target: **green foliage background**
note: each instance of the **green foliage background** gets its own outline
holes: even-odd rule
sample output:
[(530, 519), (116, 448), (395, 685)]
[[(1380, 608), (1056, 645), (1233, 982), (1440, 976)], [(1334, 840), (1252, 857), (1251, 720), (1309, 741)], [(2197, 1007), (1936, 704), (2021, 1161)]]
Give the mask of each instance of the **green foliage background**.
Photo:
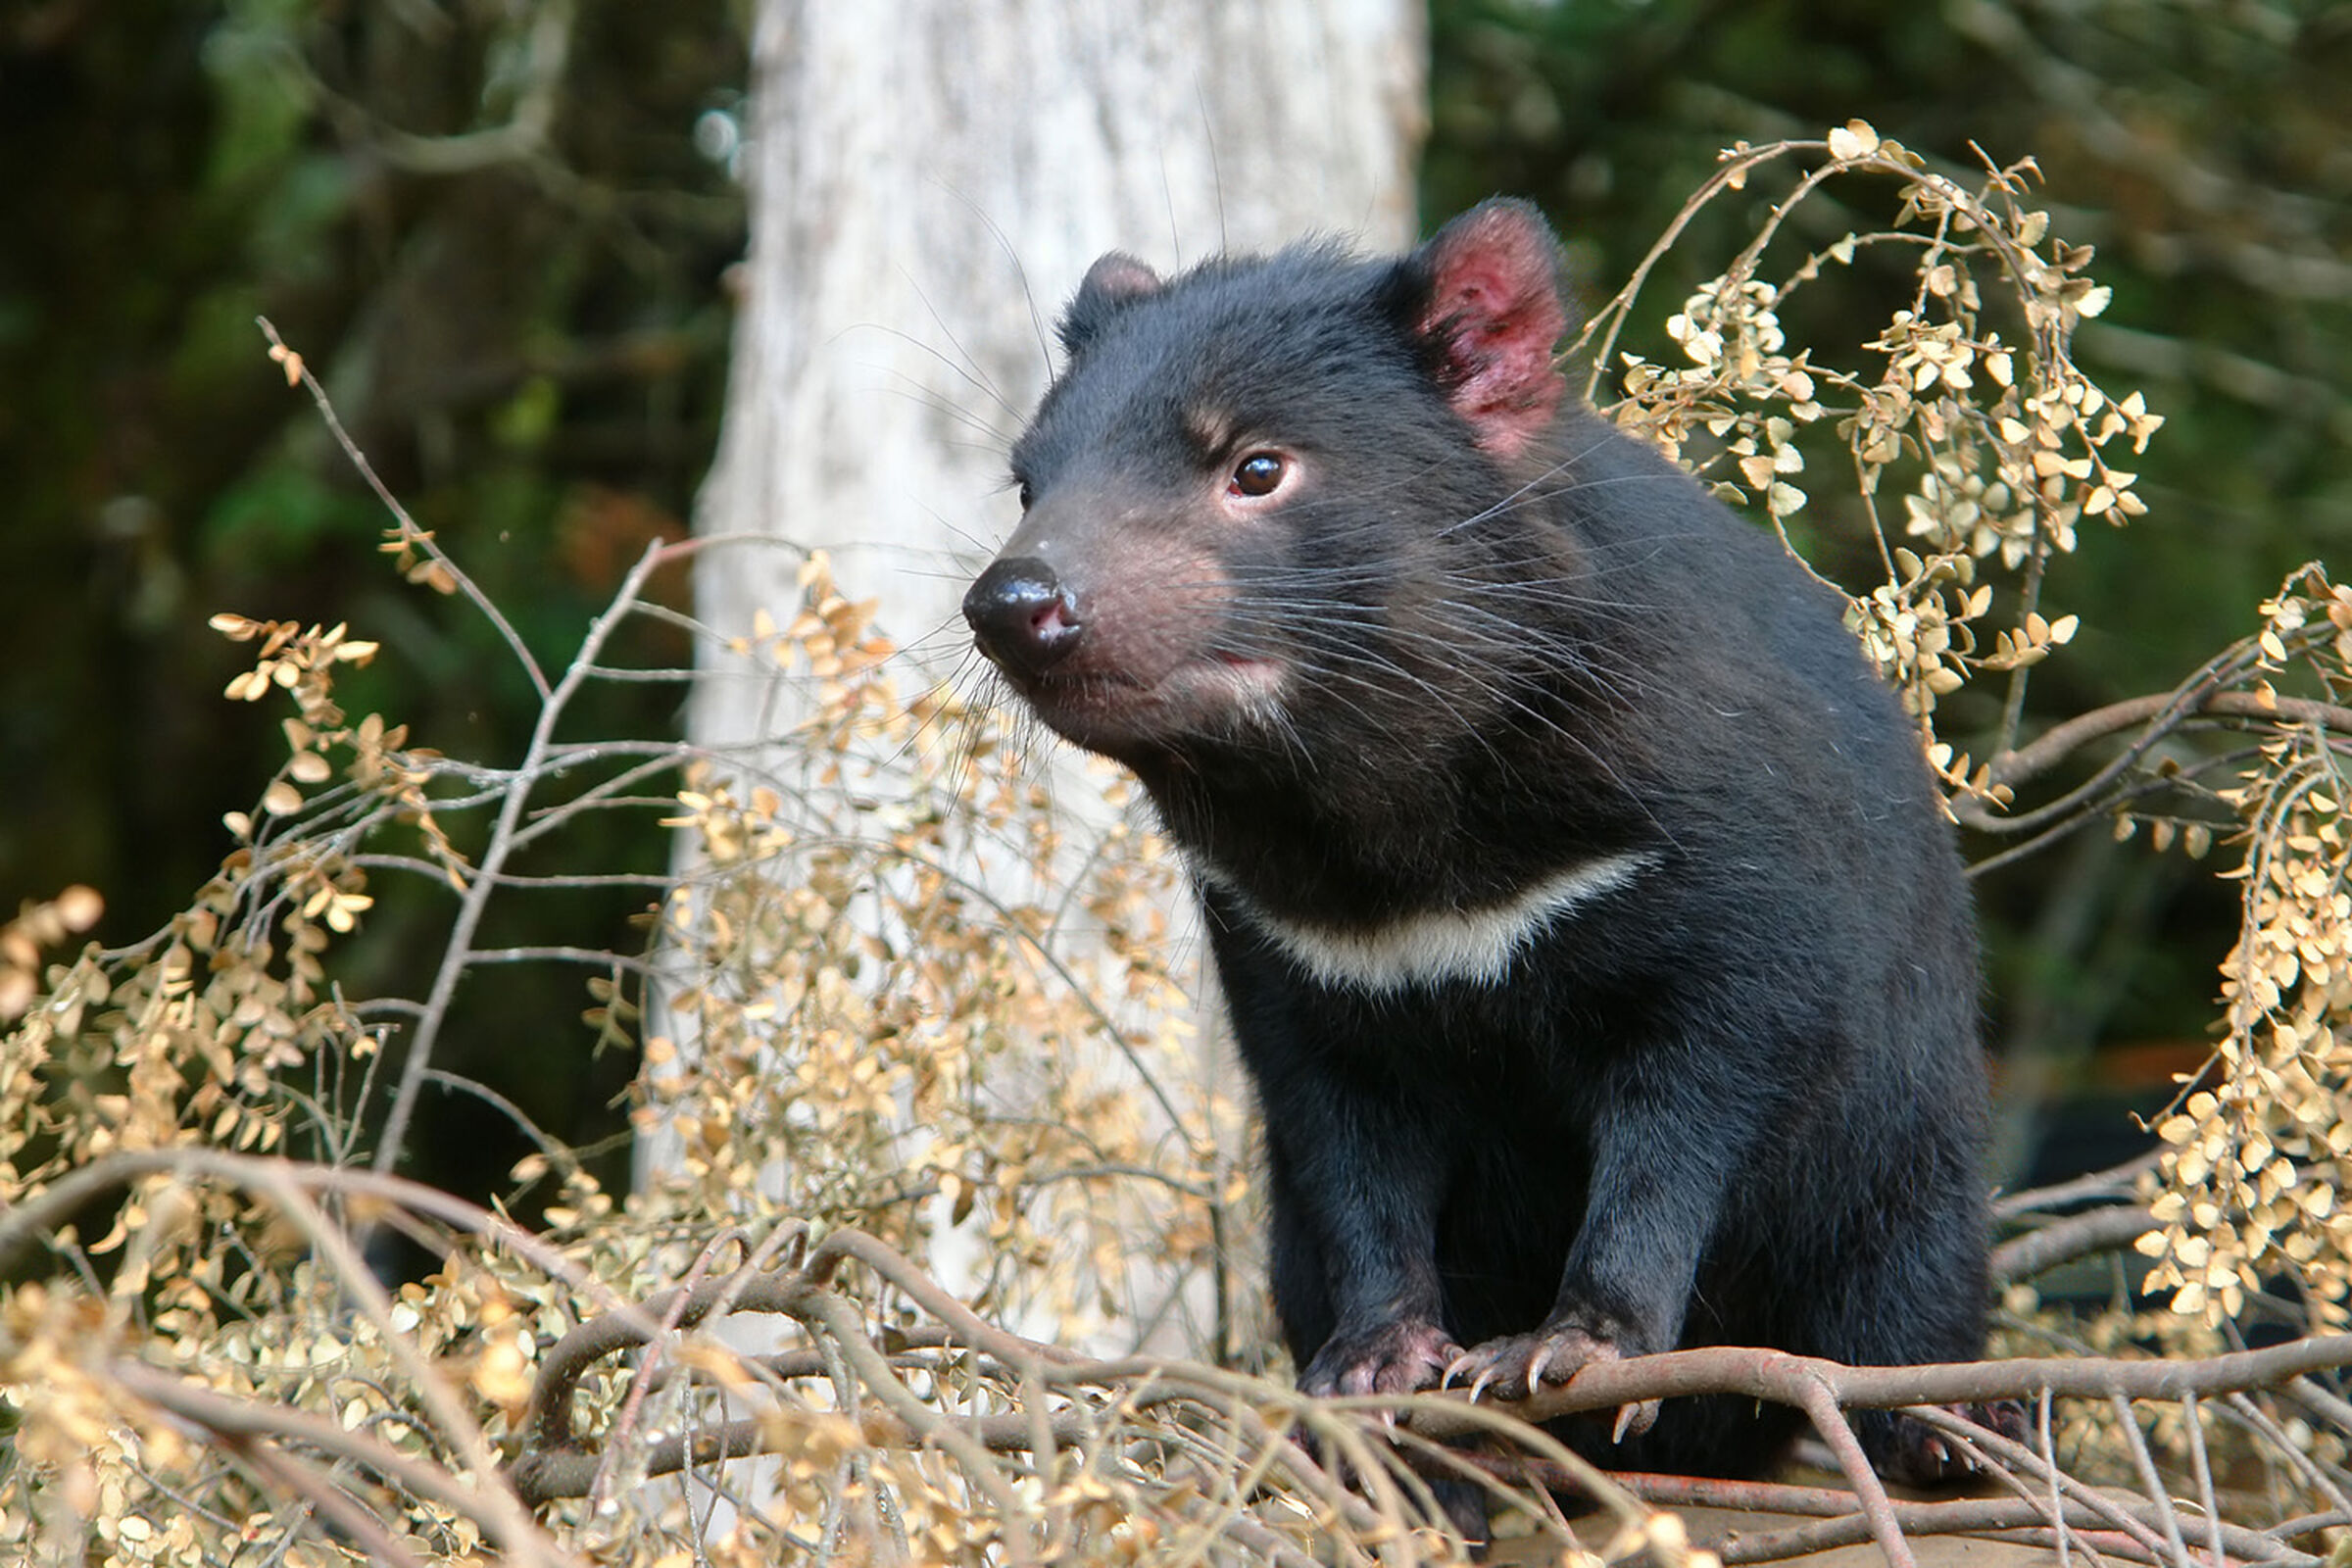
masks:
[[(715, 437), (728, 327), (722, 273), (742, 253), (742, 195), (708, 136), (728, 126), (746, 76), (744, 16), (721, 0), (671, 4), (350, 6), (290, 0), (150, 4), (12, 7), (0, 36), (0, 474), (14, 609), (0, 630), (0, 901), (82, 881), (106, 893), (105, 940), (133, 941), (178, 909), (229, 848), (220, 815), (249, 800), (274, 764), (276, 715), (219, 698), (245, 656), (205, 625), (215, 611), (347, 621), (399, 650), (349, 688), (356, 703), (410, 716), (421, 744), (483, 759), (514, 756), (532, 715), (531, 694), (485, 626), (432, 614), (375, 555), (386, 518), (265, 354), (254, 317), (267, 314), (322, 373), (355, 435), (423, 526), (441, 531), (542, 655), (569, 645), (651, 537), (678, 534)], [(544, 1126), (584, 1145), (619, 1127), (611, 1102), (633, 1063), (582, 1064), (579, 975), (533, 966), (502, 991), (497, 1023), (451, 1042), (447, 1065), (507, 1092)], [(474, 1100), (451, 1096), (430, 1112), (435, 1175), (482, 1192), (521, 1152), (514, 1131)], [(394, 898), (379, 908), (373, 981), (397, 990), (427, 972), (441, 939), (426, 908)], [(572, 939), (620, 948), (642, 897), (597, 891), (498, 941)], [(651, 735), (675, 732), (674, 696), (619, 692), (640, 710), (596, 716)], [(650, 828), (595, 853), (614, 870), (662, 870), (667, 851)], [(534, 93), (546, 104), (546, 134), (511, 147), (461, 140), (528, 118)], [(569, 17), (560, 60), (534, 27)]]
[[(269, 314), (326, 378), (355, 433), (425, 527), (437, 529), (536, 646), (564, 644), (649, 537), (680, 530), (715, 433), (728, 327), (724, 272), (742, 249), (741, 196), (725, 162), (746, 68), (747, 8), (721, 0), (345, 5), (326, 0), (95, 4), (50, 0), (0, 19), (0, 480), (14, 612), (0, 622), (0, 905), (84, 881), (108, 894), (107, 939), (142, 936), (210, 874), (225, 845), (219, 814), (247, 805), (278, 754), (270, 716), (218, 698), (242, 657), (204, 627), (216, 610), (351, 623), (388, 653), (350, 686), (353, 707), (402, 713), (423, 744), (485, 760), (514, 754), (529, 708), (506, 662), (452, 639), (372, 559), (382, 519), (265, 357), (251, 318)], [(2035, 155), (2060, 231), (2094, 242), (2114, 302), (2078, 339), (2083, 365), (2170, 416), (2141, 470), (2151, 515), (2065, 560), (2049, 593), (2085, 630), (2034, 691), (2052, 715), (2165, 687), (2255, 621), (2254, 606), (2292, 565), (2352, 534), (2352, 14), (2339, 7), (2201, 0), (1953, 0), (1943, 5), (1438, 0), (1424, 210), (1435, 219), (1497, 189), (1538, 197), (1567, 235), (1588, 301), (1604, 300), (1730, 143), (1809, 133), (1855, 117), (1954, 168)], [(2026, 1104), (2060, 1091), (2160, 1102), (2167, 1071), (2198, 1061), (2235, 906), (2199, 868), (2091, 835), (1986, 882), (1999, 1038)], [(620, 1126), (608, 1102), (630, 1063), (579, 1071), (578, 977), (553, 970), (514, 982), (442, 1061), (514, 1097), (550, 1131), (583, 1145)], [(454, 1100), (427, 1115), (433, 1179), (483, 1192), (520, 1150), (483, 1111)], [(635, 898), (585, 895), (503, 940), (622, 945)], [(428, 964), (400, 902), (370, 914), (377, 962)], [(665, 852), (650, 833), (602, 852), (599, 863), (657, 869)], [(669, 733), (671, 697), (599, 721)], [(1886, 303), (1856, 287), (1819, 296), (1882, 320)], [(1650, 332), (1694, 275), (1653, 282)], [(1663, 335), (1624, 345), (1665, 359)], [(1752, 212), (1706, 219), (1752, 231)]]

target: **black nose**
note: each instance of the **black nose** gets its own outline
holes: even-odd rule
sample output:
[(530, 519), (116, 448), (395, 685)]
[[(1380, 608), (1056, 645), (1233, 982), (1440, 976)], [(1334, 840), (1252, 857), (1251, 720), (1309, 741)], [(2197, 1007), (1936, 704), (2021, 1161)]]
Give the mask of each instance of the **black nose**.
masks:
[(1039, 676), (1073, 651), (1084, 631), (1073, 600), (1050, 565), (1033, 557), (997, 560), (974, 581), (961, 607), (982, 653), (1013, 675)]

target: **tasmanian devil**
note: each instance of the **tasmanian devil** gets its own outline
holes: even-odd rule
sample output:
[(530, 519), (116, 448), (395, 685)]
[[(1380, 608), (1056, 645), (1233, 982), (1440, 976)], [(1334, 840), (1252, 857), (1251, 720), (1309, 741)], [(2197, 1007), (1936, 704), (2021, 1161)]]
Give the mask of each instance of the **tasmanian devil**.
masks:
[[(1700, 1345), (1753, 1345), (1880, 1365), (1973, 1357), (1983, 1343), (1986, 1222), (1979, 1165), (1984, 1096), (1970, 899), (1916, 732), (1841, 624), (1839, 599), (1679, 469), (1571, 397), (1553, 351), (1566, 325), (1554, 237), (1531, 206), (1493, 201), (1403, 257), (1359, 259), (1328, 243), (1208, 262), (1171, 278), (1116, 252), (1094, 265), (1058, 325), (1067, 361), (1010, 454), (1025, 516), (963, 602), (980, 649), (1053, 730), (1134, 770), (1187, 861), (1265, 1129), (1274, 1301), (1307, 1392), (1361, 1394), (1463, 1382), (1514, 1397), (1597, 1360)], [(1788, 1413), (1726, 1396), (1569, 1425), (1568, 1439), (1612, 1466), (1736, 1475), (1770, 1464), (1794, 1428)], [(1864, 1446), (1888, 1474), (1928, 1480), (1951, 1461), (1927, 1429), (1865, 1415)]]

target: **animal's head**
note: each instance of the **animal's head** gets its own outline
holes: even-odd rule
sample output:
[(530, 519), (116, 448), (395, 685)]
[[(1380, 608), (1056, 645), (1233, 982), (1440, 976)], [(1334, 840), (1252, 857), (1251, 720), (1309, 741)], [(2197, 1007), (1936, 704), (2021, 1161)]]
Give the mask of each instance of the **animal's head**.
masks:
[(1566, 324), (1554, 237), (1532, 206), (1497, 200), (1472, 210), (1407, 256), (1364, 261), (1322, 243), (1260, 258), (1217, 259), (1170, 279), (1118, 252), (1094, 265), (1059, 323), (1067, 362), (1010, 455), (1025, 513), (1019, 527), (963, 601), (979, 647), (1049, 725), (1076, 743), (1131, 762), (1203, 744), (1281, 752), (1335, 702), (1383, 722), (1397, 700), (1471, 703), (1480, 687), (1459, 673), (1491, 662), (1504, 631), (1475, 600), (1478, 583), (1558, 569), (1552, 547), (1515, 534), (1516, 507), (1551, 462), (1545, 439), (1568, 394), (1552, 351)]

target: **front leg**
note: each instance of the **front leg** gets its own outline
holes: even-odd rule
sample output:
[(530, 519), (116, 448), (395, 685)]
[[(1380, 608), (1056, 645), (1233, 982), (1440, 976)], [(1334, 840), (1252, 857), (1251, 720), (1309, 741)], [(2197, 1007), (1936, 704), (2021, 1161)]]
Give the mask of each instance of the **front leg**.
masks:
[[(1564, 1383), (1585, 1365), (1671, 1349), (1679, 1343), (1703, 1251), (1717, 1227), (1730, 1172), (1747, 1141), (1740, 1100), (1685, 1055), (1652, 1048), (1625, 1063), (1606, 1085), (1593, 1121), (1593, 1154), (1585, 1215), (1563, 1269), (1555, 1301), (1543, 1322), (1530, 1331), (1487, 1341), (1455, 1358), (1445, 1379), (1506, 1399), (1522, 1399), (1543, 1387)], [(1656, 1414), (1653, 1404), (1627, 1408), (1617, 1433), (1645, 1429)]]
[(1436, 1261), (1436, 1224), (1446, 1174), (1444, 1158), (1408, 1098), (1319, 1074), (1313, 1081), (1262, 1088), (1270, 1167), (1276, 1304), (1299, 1369), (1299, 1389), (1316, 1396), (1408, 1393), (1435, 1386), (1459, 1348), (1445, 1325)]

